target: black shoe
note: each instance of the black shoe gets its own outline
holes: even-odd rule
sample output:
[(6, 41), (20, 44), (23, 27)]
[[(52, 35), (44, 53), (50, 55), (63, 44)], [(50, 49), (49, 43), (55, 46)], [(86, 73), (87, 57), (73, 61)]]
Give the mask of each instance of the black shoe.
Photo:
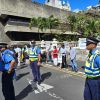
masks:
[(78, 69), (75, 69), (75, 72), (78, 72)]
[(34, 79), (33, 82), (37, 82), (37, 79)]
[(40, 85), (41, 83), (41, 81), (38, 81), (37, 84)]

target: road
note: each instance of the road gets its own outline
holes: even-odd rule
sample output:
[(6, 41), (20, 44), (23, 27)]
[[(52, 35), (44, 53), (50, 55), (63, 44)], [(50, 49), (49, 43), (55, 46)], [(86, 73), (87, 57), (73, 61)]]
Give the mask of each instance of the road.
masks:
[[(31, 86), (28, 81), (32, 79), (32, 75), (31, 70), (29, 66), (28, 67), (26, 66), (22, 66), (20, 70), (19, 68), (17, 71), (17, 75), (18, 77), (17, 81), (14, 80), (15, 91), (16, 95), (16, 100), (83, 100), (83, 94), (85, 78), (82, 76), (85, 76), (79, 73), (77, 74), (76, 72), (72, 72), (67, 70), (62, 70), (58, 68), (51, 66), (45, 65), (45, 67), (41, 67), (41, 72), (43, 80), (42, 84), (41, 85), (37, 85), (38, 89), (34, 91), (35, 90), (32, 90)], [(1, 86), (1, 81), (0, 84), (0, 100), (4, 100), (3, 95), (2, 97)], [(1, 74), (0, 72), (0, 76), (1, 78)]]

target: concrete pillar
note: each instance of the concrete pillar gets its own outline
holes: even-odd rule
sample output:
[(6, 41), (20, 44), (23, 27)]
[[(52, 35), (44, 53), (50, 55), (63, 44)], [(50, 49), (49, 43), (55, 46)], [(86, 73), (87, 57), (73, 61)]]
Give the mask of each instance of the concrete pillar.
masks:
[(9, 37), (8, 37), (4, 31), (4, 27), (1, 21), (0, 23), (0, 42), (10, 42), (11, 41)]

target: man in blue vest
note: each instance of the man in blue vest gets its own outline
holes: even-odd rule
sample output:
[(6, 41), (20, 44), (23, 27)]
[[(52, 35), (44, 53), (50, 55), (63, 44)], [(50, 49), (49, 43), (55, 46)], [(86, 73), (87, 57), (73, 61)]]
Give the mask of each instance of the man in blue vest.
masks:
[(4, 65), (3, 68), (1, 65), (0, 67), (2, 67), (2, 91), (5, 98), (5, 100), (15, 100), (15, 93), (13, 83), (13, 76), (15, 72), (14, 70), (15, 60), (13, 57), (13, 55), (12, 55), (10, 50), (6, 48), (8, 47), (5, 45), (8, 45), (4, 43), (0, 43), (1, 58), (2, 61)]
[(100, 100), (100, 53), (97, 48), (97, 44), (99, 43), (99, 40), (92, 38), (87, 38), (86, 45), (87, 50), (89, 50), (89, 53), (87, 61), (86, 59), (85, 69), (86, 79), (84, 93), (84, 100)]
[(40, 52), (41, 54), (40, 48), (35, 45), (37, 43), (34, 41), (35, 40), (31, 41), (31, 46), (28, 52), (30, 64), (32, 71), (32, 73), (34, 77), (33, 82), (37, 83), (36, 82), (39, 84), (41, 83), (41, 79), (40, 70), (40, 65), (39, 67), (41, 58)]

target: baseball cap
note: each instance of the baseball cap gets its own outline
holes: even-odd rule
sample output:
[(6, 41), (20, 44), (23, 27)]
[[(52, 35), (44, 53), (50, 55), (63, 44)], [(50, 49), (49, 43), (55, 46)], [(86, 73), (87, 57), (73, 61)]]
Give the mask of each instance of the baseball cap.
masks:
[(8, 44), (6, 43), (0, 43), (0, 50), (2, 48), (6, 48)]
[(86, 38), (86, 45), (92, 44), (96, 44), (97, 45), (100, 41), (100, 40), (97, 39), (93, 37), (90, 37)]

